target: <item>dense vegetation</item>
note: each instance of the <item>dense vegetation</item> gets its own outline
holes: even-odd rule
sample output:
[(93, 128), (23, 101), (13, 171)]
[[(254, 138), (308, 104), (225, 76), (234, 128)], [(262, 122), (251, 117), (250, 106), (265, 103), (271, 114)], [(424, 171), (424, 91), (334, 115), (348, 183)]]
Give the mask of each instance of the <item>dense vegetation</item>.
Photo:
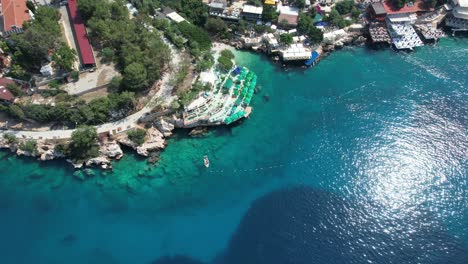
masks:
[(263, 8), (262, 17), (263, 21), (265, 21), (276, 22), (278, 18), (279, 15), (277, 11), (276, 12), (276, 7), (275, 7), (271, 5), (265, 5)]
[(232, 60), (234, 59), (234, 55), (230, 50), (224, 49), (226, 50), (222, 50), (218, 59), (218, 63), (217, 66), (220, 71), (226, 72), (230, 70), (233, 66), (234, 64)]
[(145, 142), (146, 136), (146, 130), (142, 129), (135, 129), (137, 130), (132, 130), (127, 133), (128, 137), (131, 141), (139, 146), (143, 144)]
[(62, 42), (59, 21), (61, 16), (57, 9), (45, 6), (39, 6), (35, 11), (35, 19), (25, 23), (24, 27), (25, 33), (11, 36), (7, 43), (13, 54), (13, 65), (10, 74), (14, 77), (24, 79), (28, 71), (33, 72), (37, 72), (43, 63), (48, 59), (49, 51), (54, 50), (59, 51), (58, 55), (52, 58), (60, 68), (67, 71), (71, 71), (71, 66), (76, 59), (76, 55), (70, 54), (70, 50), (67, 45)]
[(293, 39), (292, 35), (287, 33), (284, 33), (280, 35), (280, 42), (286, 45), (291, 45), (293, 43)]
[(313, 20), (310, 14), (304, 13), (300, 13), (299, 17), (298, 28), (299, 32), (300, 32), (307, 35), (311, 41), (311, 42), (316, 43), (321, 42), (323, 39), (323, 32), (314, 25)]
[(184, 37), (188, 39), (190, 47), (195, 49), (199, 49), (201, 51), (205, 51), (210, 50), (212, 43), (210, 38), (207, 32), (201, 28), (189, 23), (184, 21), (184, 22), (179, 23), (177, 24), (180, 31), (182, 33)]
[(81, 126), (72, 133), (71, 142), (68, 149), (66, 154), (70, 155), (75, 161), (80, 161), (99, 156), (99, 152), (97, 144), (98, 135), (97, 134), (96, 128), (89, 126)]
[(121, 70), (123, 74), (123, 88), (128, 90), (139, 91), (145, 89), (161, 76), (163, 71), (170, 61), (170, 51), (167, 46), (163, 42), (159, 33), (148, 30), (146, 24), (141, 19), (130, 19), (123, 0), (108, 1), (108, 0), (97, 1), (93, 0), (78, 0), (78, 7), (87, 25), (91, 37), (94, 43), (102, 48), (106, 55), (107, 59), (114, 59)]
[(83, 101), (70, 102), (74, 98), (65, 94), (57, 96), (57, 102), (56, 106), (32, 104), (16, 105), (4, 106), (0, 105), (0, 109), (7, 113), (14, 118), (32, 120), (43, 123), (50, 122), (56, 122), (71, 126), (84, 124), (89, 125), (95, 125), (109, 121), (117, 120), (126, 116), (134, 110), (136, 105), (136, 101), (134, 93), (130, 92), (124, 92), (120, 93), (113, 93), (106, 97), (98, 98), (93, 100), (87, 104)]

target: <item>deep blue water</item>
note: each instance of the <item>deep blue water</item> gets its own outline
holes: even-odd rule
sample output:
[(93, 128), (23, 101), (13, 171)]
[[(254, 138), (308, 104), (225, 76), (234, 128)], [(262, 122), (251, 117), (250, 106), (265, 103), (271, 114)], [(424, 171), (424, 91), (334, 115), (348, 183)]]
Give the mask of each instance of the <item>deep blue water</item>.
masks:
[[(114, 165), (114, 172), (100, 172), (83, 183), (72, 177), (73, 171), (61, 161), (44, 163), (0, 153), (0, 263), (324, 263), (465, 263), (468, 258), (468, 177), (467, 173), (468, 141), (468, 39), (450, 38), (412, 53), (396, 53), (390, 50), (348, 49), (334, 53), (313, 69), (283, 71), (262, 56), (240, 52), (236, 54), (237, 61), (257, 72), (260, 90), (253, 100), (254, 111), (252, 116), (238, 125), (212, 130), (207, 137), (192, 139), (183, 130), (172, 138), (156, 169), (130, 153)], [(209, 155), (212, 166), (208, 171), (203, 166), (203, 155)]]

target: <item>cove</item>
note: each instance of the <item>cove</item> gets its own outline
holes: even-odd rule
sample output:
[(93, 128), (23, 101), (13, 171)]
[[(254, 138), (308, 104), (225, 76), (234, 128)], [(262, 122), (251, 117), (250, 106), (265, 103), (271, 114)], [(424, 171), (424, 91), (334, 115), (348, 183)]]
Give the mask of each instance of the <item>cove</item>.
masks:
[[(147, 165), (146, 161), (127, 151), (122, 161), (114, 162), (114, 172), (95, 171), (95, 175), (82, 183), (72, 176), (73, 172), (64, 162), (58, 161), (43, 163), (13, 156), (5, 152), (0, 153), (0, 257), (1, 263), (94, 263), (148, 263), (165, 256), (183, 255), (200, 262), (210, 262), (219, 258), (228, 247), (249, 208), (258, 199), (275, 191), (298, 185), (329, 193), (349, 203), (347, 210), (359, 207), (363, 213), (345, 217), (357, 227), (370, 225), (369, 236), (380, 243), (362, 242), (367, 254), (378, 253), (382, 243), (405, 241), (420, 224), (434, 226), (461, 241), (465, 251), (468, 238), (467, 156), (468, 152), (468, 87), (468, 39), (448, 37), (436, 45), (421, 48), (412, 53), (396, 53), (390, 50), (372, 50), (364, 48), (349, 48), (332, 54), (311, 70), (300, 69), (283, 71), (265, 57), (245, 52), (236, 52), (237, 62), (257, 73), (260, 90), (251, 104), (255, 108), (250, 118), (237, 125), (211, 130), (206, 137), (192, 139), (182, 130), (171, 139), (156, 168)], [(303, 200), (307, 207), (320, 208), (328, 199)], [(203, 165), (203, 155), (210, 156), (211, 165), (208, 171)], [(450, 250), (455, 247), (451, 239), (442, 239)], [(346, 226), (338, 230), (346, 232)]]

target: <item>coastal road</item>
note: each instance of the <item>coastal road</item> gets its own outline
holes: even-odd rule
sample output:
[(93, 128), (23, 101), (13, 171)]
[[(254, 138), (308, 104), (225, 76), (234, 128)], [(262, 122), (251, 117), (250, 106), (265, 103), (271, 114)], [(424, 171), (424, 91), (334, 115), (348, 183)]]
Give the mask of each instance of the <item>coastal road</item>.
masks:
[[(151, 112), (154, 107), (161, 101), (166, 105), (169, 105), (177, 97), (171, 95), (174, 87), (171, 83), (171, 79), (174, 73), (178, 71), (179, 66), (181, 59), (180, 52), (175, 49), (176, 48), (163, 37), (164, 42), (168, 45), (171, 51), (172, 61), (169, 71), (165, 73), (159, 82), (160, 88), (157, 93), (155, 93), (144, 107), (139, 111), (120, 120), (95, 126), (98, 133), (106, 133), (108, 132), (112, 134), (123, 132), (133, 128), (138, 122), (141, 117)], [(70, 129), (68, 130), (31, 131), (15, 130), (0, 130), (0, 136), (6, 133), (12, 134), (19, 138), (26, 138), (38, 140), (43, 139), (53, 140), (54, 139), (69, 139), (75, 129)]]

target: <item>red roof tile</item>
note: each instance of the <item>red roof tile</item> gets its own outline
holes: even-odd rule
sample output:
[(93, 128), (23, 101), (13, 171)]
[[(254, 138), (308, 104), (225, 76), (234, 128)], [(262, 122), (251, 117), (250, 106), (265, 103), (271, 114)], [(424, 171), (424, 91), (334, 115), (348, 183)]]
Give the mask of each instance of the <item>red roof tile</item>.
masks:
[(13, 102), (12, 101), (14, 100), (14, 96), (6, 87), (2, 86), (0, 86), (0, 100), (7, 101)]
[(16, 82), (9, 78), (0, 78), (0, 86), (6, 87), (9, 84), (15, 83)]
[(416, 0), (418, 1), (414, 1), (412, 6), (408, 6), (408, 4), (404, 4), (406, 5), (400, 9), (395, 8), (392, 4), (391, 1), (385, 1), (383, 4), (387, 14), (395, 14), (410, 13), (414, 13), (424, 11), (433, 11), (434, 9), (425, 4), (423, 0)]
[(3, 20), (4, 20), (4, 26), (3, 31), (9, 31), (14, 27), (21, 28), (24, 22), (30, 19), (29, 11), (26, 5), (26, 0), (1, 0)]
[(287, 14), (280, 14), (278, 18), (278, 22), (280, 22), (280, 24), (283, 20), (287, 21), (288, 25), (290, 25), (294, 26), (298, 24), (298, 17), (297, 15)]
[(83, 65), (91, 65), (95, 64), (95, 61), (91, 45), (90, 45), (85, 26), (82, 18), (78, 10), (77, 4), (77, 0), (68, 0), (68, 6), (70, 14), (71, 20), (73, 24), (75, 35), (78, 45), (81, 61)]

